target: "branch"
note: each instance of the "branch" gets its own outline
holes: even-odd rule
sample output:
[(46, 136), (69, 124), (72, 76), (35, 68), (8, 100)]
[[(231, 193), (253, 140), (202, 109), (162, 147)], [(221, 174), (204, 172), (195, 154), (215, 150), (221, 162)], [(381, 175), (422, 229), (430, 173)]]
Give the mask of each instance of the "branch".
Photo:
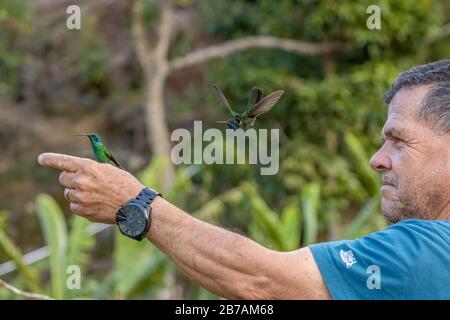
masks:
[(269, 36), (250, 36), (239, 39), (227, 41), (221, 44), (209, 46), (209, 47), (199, 49), (182, 57), (173, 59), (169, 64), (169, 72), (203, 63), (216, 58), (221, 58), (240, 51), (243, 51), (254, 48), (269, 48), (278, 49), (290, 52), (307, 55), (322, 54), (338, 50), (344, 48), (343, 43), (333, 42), (310, 43), (297, 40), (287, 39)]
[(23, 297), (26, 299), (30, 299), (49, 300), (54, 300), (54, 299), (50, 297), (45, 295), (27, 292), (21, 290), (13, 286), (1, 279), (0, 280), (0, 287), (3, 287), (9, 290), (15, 294)]
[(46, 12), (58, 10), (62, 8), (62, 7), (66, 7), (73, 4), (81, 5), (78, 3), (74, 3), (74, 1), (72, 0), (36, 0), (32, 1), (29, 1), (31, 6), (32, 5), (38, 10), (43, 13)]
[(158, 28), (158, 40), (157, 45), (155, 51), (155, 56), (154, 56), (156, 64), (167, 64), (168, 54), (170, 43), (173, 25), (173, 21), (174, 17), (173, 15), (172, 0), (163, 0), (161, 18)]
[(135, 0), (132, 7), (131, 11), (132, 17), (132, 25), (131, 30), (133, 41), (138, 59), (146, 75), (151, 69), (152, 51), (148, 45), (143, 18), (143, 14), (144, 8), (143, 1), (139, 0)]

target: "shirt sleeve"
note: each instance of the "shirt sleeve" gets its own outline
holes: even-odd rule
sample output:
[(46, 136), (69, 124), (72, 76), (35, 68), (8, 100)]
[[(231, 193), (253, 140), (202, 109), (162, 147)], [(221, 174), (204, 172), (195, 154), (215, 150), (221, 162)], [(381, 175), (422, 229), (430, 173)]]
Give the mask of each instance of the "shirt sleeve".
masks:
[(411, 278), (420, 247), (420, 239), (415, 235), (416, 231), (409, 228), (407, 224), (397, 224), (383, 230), (355, 240), (336, 241), (311, 245), (310, 248), (324, 280), (331, 294), (334, 299), (404, 299), (403, 293), (413, 289), (414, 284)]

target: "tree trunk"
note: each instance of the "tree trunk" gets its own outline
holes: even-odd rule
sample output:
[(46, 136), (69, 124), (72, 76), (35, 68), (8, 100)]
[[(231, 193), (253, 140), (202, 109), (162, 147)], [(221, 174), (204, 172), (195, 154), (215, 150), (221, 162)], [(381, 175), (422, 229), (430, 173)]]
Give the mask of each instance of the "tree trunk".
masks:
[[(166, 70), (161, 70), (161, 66), (153, 68), (155, 74), (146, 81), (146, 93), (147, 93), (145, 105), (145, 120), (147, 132), (147, 140), (150, 146), (154, 156), (161, 156), (170, 157), (171, 151), (169, 132), (166, 119), (164, 100), (164, 91), (166, 76)], [(167, 190), (172, 184), (174, 177), (174, 169), (171, 161), (168, 158), (167, 169), (162, 180), (162, 186), (163, 190)]]

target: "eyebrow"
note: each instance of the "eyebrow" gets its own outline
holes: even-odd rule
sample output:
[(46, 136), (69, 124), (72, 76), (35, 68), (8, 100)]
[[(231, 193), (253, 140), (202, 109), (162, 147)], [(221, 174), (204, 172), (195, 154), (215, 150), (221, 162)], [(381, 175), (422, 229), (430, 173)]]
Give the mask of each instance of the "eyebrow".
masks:
[(392, 126), (383, 130), (381, 136), (381, 140), (385, 142), (386, 138), (397, 138), (401, 139), (405, 137), (405, 131), (404, 129), (400, 129)]

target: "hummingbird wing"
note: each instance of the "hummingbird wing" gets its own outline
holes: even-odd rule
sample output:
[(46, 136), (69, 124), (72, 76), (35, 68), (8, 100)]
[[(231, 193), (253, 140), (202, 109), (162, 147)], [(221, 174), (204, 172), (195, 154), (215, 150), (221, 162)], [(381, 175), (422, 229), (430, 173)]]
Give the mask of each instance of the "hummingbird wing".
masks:
[(106, 156), (118, 167), (121, 169), (123, 169), (123, 168), (117, 161), (113, 156), (111, 152), (106, 152)]
[(279, 90), (272, 93), (260, 100), (247, 111), (244, 115), (244, 117), (249, 117), (251, 118), (256, 117), (267, 112), (273, 108), (274, 106), (279, 100), (284, 93), (284, 90)]
[(261, 100), (263, 91), (262, 90), (261, 88), (257, 87), (253, 87), (251, 91), (251, 93), (249, 103), (249, 107), (254, 105)]
[(211, 85), (211, 86), (214, 92), (219, 99), (228, 109), (232, 115), (234, 117), (238, 115), (238, 113), (232, 110), (230, 105), (220, 89), (214, 84)]

